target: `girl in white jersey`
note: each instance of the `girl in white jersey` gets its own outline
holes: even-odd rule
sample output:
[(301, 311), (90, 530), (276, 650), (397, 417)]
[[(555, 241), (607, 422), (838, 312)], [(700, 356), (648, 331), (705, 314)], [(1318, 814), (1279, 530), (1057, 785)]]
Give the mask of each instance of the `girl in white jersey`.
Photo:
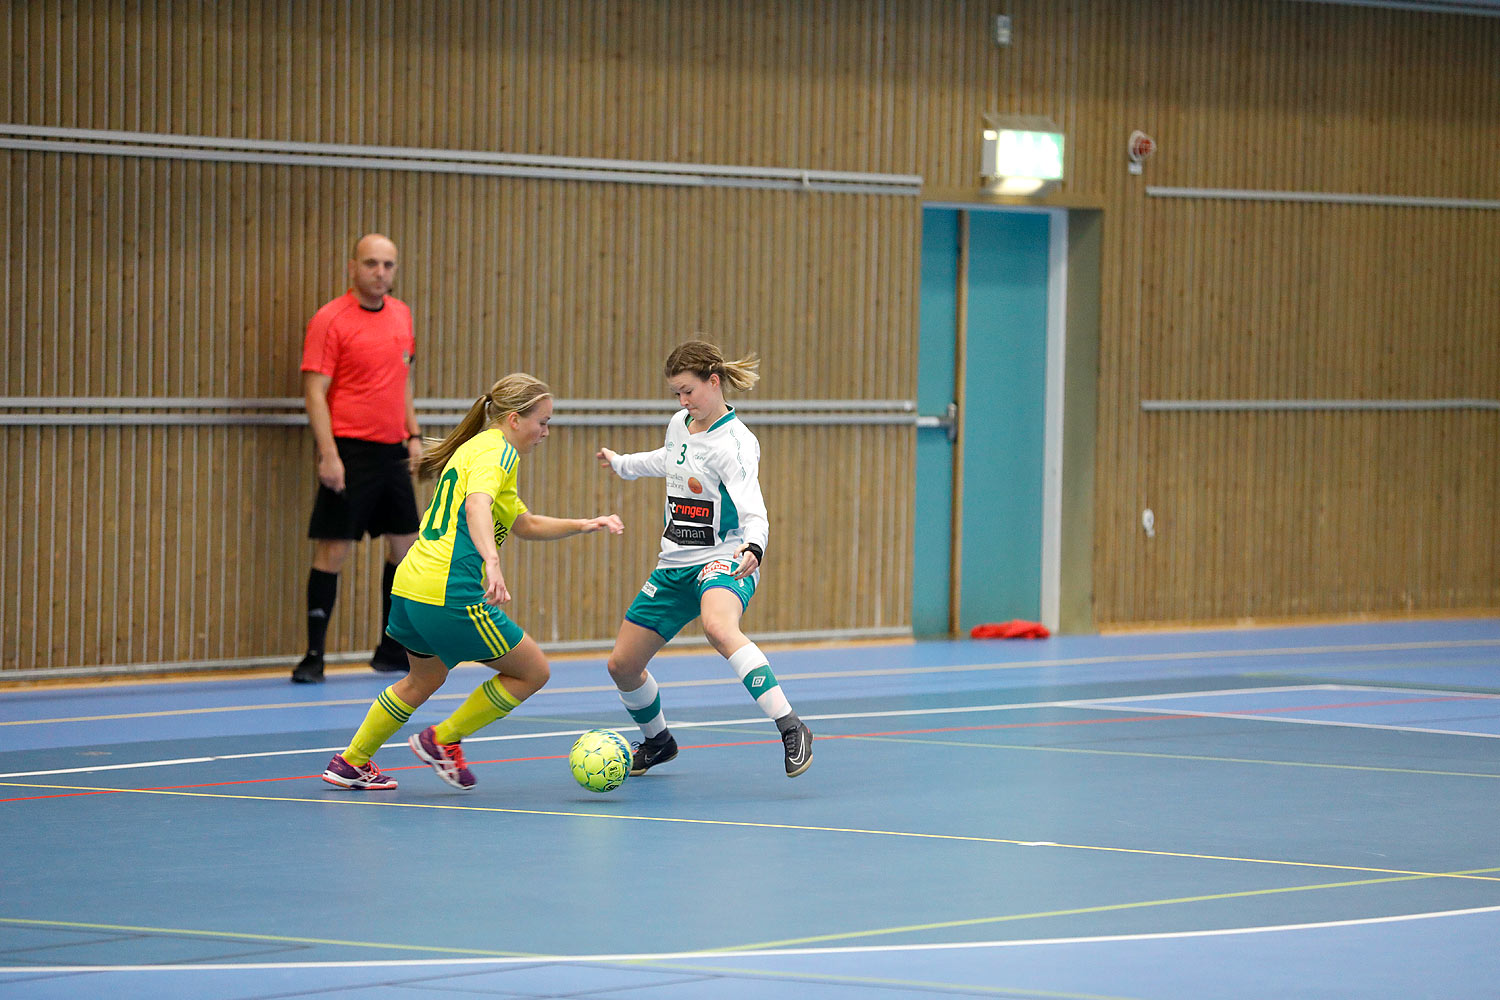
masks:
[(700, 617), (709, 642), (725, 657), (752, 697), (781, 732), (787, 777), (797, 777), (810, 767), (812, 733), (791, 708), (764, 655), (740, 630), (740, 619), (756, 587), (768, 537), (768, 519), (758, 479), (759, 443), (724, 399), (724, 385), (745, 392), (759, 379), (756, 355), (728, 362), (716, 345), (691, 340), (673, 350), (666, 361), (665, 376), (682, 409), (669, 420), (663, 447), (655, 451), (621, 455), (603, 447), (596, 455), (601, 465), (627, 481), (646, 476), (666, 478), (665, 524), (657, 566), (627, 610), (607, 666), (627, 710), (642, 730), (643, 740), (634, 746), (631, 775), (638, 775), (677, 756), (678, 747), (665, 722), (658, 685), (646, 666), (653, 656), (690, 621)]

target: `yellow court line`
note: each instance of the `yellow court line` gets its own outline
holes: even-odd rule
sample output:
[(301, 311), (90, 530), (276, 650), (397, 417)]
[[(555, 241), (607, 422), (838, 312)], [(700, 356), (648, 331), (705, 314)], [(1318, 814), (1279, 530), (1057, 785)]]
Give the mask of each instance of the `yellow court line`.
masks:
[[(538, 957), (532, 952), (497, 951), (390, 943), (311, 938), (213, 930), (202, 930), (32, 919), (0, 917), (0, 924), (40, 927), (212, 937), (240, 940), (295, 944), (327, 945), (363, 948), (393, 949), (481, 957), (508, 958), (523, 958)], [(24, 966), (7, 967), (6, 972), (26, 971)]]
[(1261, 765), (1431, 776), (1500, 779), (1500, 773), (1443, 771), (1437, 770), (1339, 764), (1310, 761), (1288, 761), (1269, 759), (1240, 758), (1203, 755), (1178, 754), (1037, 745), (997, 744), (967, 741), (926, 739), (916, 737), (873, 735), (852, 735), (838, 737), (842, 739), (982, 749), (999, 749), (1074, 754), (1115, 756), (1170, 760), (1235, 763)]
[(1277, 894), (1336, 889), (1435, 878), (1472, 878), (1484, 873), (1500, 872), (1500, 868), (1488, 868), (1459, 872), (1437, 873), (1370, 879), (1303, 886), (1295, 886), (1153, 900), (949, 921), (856, 931), (721, 947), (717, 951), (753, 951), (776, 948), (798, 947), (832, 941), (994, 924), (1024, 920), (1083, 915), (1173, 905), (1272, 895)]
[(897, 838), (1092, 851), (1135, 855), (1256, 864), (1429, 878), (1453, 878), (1500, 882), (1500, 877), (1480, 874), (1442, 873), (1272, 859), (1250, 858), (1094, 845), (1043, 842), (981, 836), (695, 818), (460, 805), (453, 804), (393, 802), (367, 798), (302, 798), (160, 789), (113, 788), (0, 782), (0, 786), (59, 791), (100, 792), (243, 801), (286, 802), (379, 808), (426, 809), (502, 814), (666, 823), (799, 832), (836, 833)]

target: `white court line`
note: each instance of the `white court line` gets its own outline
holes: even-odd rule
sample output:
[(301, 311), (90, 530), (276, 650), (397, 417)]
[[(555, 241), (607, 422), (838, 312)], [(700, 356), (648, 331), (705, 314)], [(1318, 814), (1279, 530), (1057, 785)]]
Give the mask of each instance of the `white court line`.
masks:
[(103, 765), (79, 768), (44, 770), (0, 774), (0, 778), (31, 776), (44, 776), (64, 774), (89, 773), (117, 770), (160, 767), (196, 763), (205, 763), (226, 758), (208, 757), (188, 758)]
[[(1103, 698), (1076, 707), (1125, 712), (1144, 710), (1132, 706), (1136, 703), (1178, 699), (1261, 692), (1288, 692), (1317, 690), (1436, 696), (1454, 701), (1481, 700), (1500, 700), (1500, 695), (1437, 689), (1398, 688), (1369, 685), (1320, 684), (1301, 687), (1251, 688), (1190, 693), (1185, 692)], [(1217, 712), (1198, 709), (1172, 709), (1153, 706), (1148, 710), (1173, 715), (1351, 728), (1500, 739), (1500, 734), (1478, 731), (1438, 729), (1430, 727), (1364, 723), (1323, 719), (1310, 719), (1271, 714)], [(1297, 706), (1289, 706), (1283, 710), (1296, 711)]]
[(1429, 695), (1460, 700), (1500, 699), (1500, 695), (1482, 692), (1459, 691), (1451, 689), (1431, 689), (1336, 683), (1274, 687), (1252, 687), (1232, 689), (1215, 689), (1198, 692), (1163, 693), (1151, 695), (1119, 696), (1087, 700), (1094, 704), (1166, 700), (1177, 698), (1267, 692), (1271, 693), (1320, 690), (1339, 691), (1358, 691), (1413, 695)]
[[(1500, 733), (1491, 733), (1478, 731), (1450, 730), (1425, 727), (1362, 723), (1357, 722), (1298, 718), (1269, 714), (1261, 715), (1152, 707), (1150, 711), (1165, 714), (1203, 718), (1271, 722), (1289, 724), (1377, 730), (1414, 733), (1500, 739)], [(1130, 712), (1144, 710), (1126, 705), (1095, 705), (1086, 707), (1104, 711)]]
[(1411, 695), (1427, 695), (1455, 700), (1500, 700), (1500, 694), (1458, 689), (1437, 689), (1406, 687), (1395, 687), (1361, 684), (1335, 684), (1329, 686), (1337, 690), (1374, 692)]
[(1500, 905), (1473, 908), (1332, 921), (1204, 930), (1061, 938), (1009, 939), (991, 941), (751, 950), (691, 951), (625, 954), (504, 956), (476, 958), (302, 962), (154, 965), (0, 966), (0, 975), (118, 972), (254, 971), (267, 970), (362, 968), (421, 968), (487, 965), (599, 963), (645, 963), (682, 960), (729, 959), (740, 961), (763, 957), (777, 957), (971, 950), (1058, 945), (1100, 944), (1290, 932), (1399, 923), (1500, 912)]
[[(811, 721), (890, 718), (997, 712), (1047, 708), (1073, 708), (1106, 711), (1146, 711), (1115, 703), (1251, 693), (1348, 690), (1391, 691), (1411, 694), (1413, 689), (1351, 688), (1336, 684), (1201, 690), (1167, 694), (933, 708), (849, 713), (827, 713), (802, 716)], [(0, 773), (0, 779), (91, 773), (114, 770), (310, 754), (342, 753), (344, 746), (333, 746), (69, 768)], [(1149, 711), (1172, 715), (1294, 723), (1339, 727), (1368, 728), (1436, 734), (1500, 738), (1500, 734), (1394, 726), (1162, 708), (1152, 707)], [(558, 738), (580, 735), (588, 729), (581, 729), (468, 737), (466, 744)], [(682, 729), (761, 724), (767, 720), (762, 717), (700, 721), (673, 721), (672, 727)], [(384, 744), (381, 749), (405, 747), (405, 740)], [(1431, 693), (1452, 695), (1452, 691)]]

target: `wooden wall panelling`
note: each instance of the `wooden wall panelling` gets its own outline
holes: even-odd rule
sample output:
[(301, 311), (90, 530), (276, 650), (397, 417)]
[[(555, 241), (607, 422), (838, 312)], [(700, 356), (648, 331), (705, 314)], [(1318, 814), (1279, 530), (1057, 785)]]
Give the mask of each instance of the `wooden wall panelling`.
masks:
[[(1164, 488), (1180, 499), (1158, 521), (1159, 557), (1170, 560), (1178, 577), (1217, 579), (1222, 583), (1180, 606), (1179, 618), (1205, 620), (1244, 617), (1419, 610), (1422, 595), (1430, 608), (1485, 607), (1497, 597), (1493, 570), (1495, 483), (1486, 463), (1496, 449), (1484, 436), (1496, 422), (1493, 413), (1382, 413), (1276, 413), (1157, 416), (1151, 423), (1161, 434), (1154, 459), (1163, 467)], [(1434, 530), (1420, 531), (1412, 519), (1427, 516), (1440, 523)], [(1454, 437), (1473, 444), (1457, 450), (1444, 442)], [(1206, 423), (1225, 425), (1200, 434), (1193, 425)]]
[[(360, 206), (321, 212), (344, 190), (358, 191), (373, 215), (392, 204), (389, 231), (419, 234), (403, 243), (402, 288), (450, 287), (453, 295), (413, 297), (423, 346), (419, 393), (468, 397), (505, 370), (524, 365), (553, 380), (561, 396), (665, 396), (659, 366), (669, 346), (700, 329), (734, 352), (755, 349), (765, 355), (767, 378), (758, 398), (909, 396), (911, 379), (910, 320), (886, 316), (887, 303), (912, 292), (880, 277), (899, 258), (904, 272), (915, 255), (915, 206), (890, 199), (758, 192), (607, 188), (609, 198), (579, 199), (580, 185), (402, 174), (378, 183), (325, 170), (27, 154), (46, 171), (74, 171), (77, 190), (105, 180), (119, 203), (58, 199), (37, 220), (42, 243), (27, 253), (45, 293), (32, 296), (52, 323), (38, 346), (60, 362), (42, 370), (46, 393), (216, 396), (297, 394), (296, 362), (305, 317), (342, 283), (342, 261)], [(73, 449), (89, 448), (80, 476), (131, 470), (127, 485), (102, 487), (89, 535), (37, 539), (63, 552), (35, 591), (49, 608), (47, 661), (65, 665), (254, 656), (300, 646), (299, 600), (308, 556), (302, 533), (311, 493), (311, 452), (302, 429), (139, 428), (108, 431), (56, 427), (43, 432), (63, 469), (79, 464)], [(109, 626), (83, 647), (70, 638), (86, 604), (70, 561), (113, 539), (130, 570)], [(365, 546), (345, 573), (331, 631), (332, 650), (361, 650), (376, 627), (379, 546)], [(491, 248), (502, 227), (467, 218), (507, 214), (544, 221), (525, 253), (549, 261), (544, 271), (517, 261), (509, 269), (534, 305), (530, 324), (516, 324), (498, 281), (479, 294), (500, 255)], [(569, 618), (538, 623), (544, 634), (605, 638), (614, 631), (619, 608), (602, 617), (568, 608)], [(140, 248), (115, 274), (70, 260), (113, 256), (98, 229), (120, 230)], [(801, 605), (781, 618), (791, 630), (846, 616), (841, 608), (810, 616)], [(638, 233), (640, 217), (669, 220), (670, 236), (647, 246)], [(796, 315), (784, 290), (809, 283), (828, 289), (805, 296), (810, 311)], [(876, 560), (872, 551), (838, 535), (809, 542)], [(111, 459), (90, 442), (105, 432), (126, 443)], [(134, 308), (105, 309), (128, 285), (141, 295)], [(615, 575), (609, 592), (631, 593), (640, 581)], [(519, 186), (530, 205), (515, 213), (503, 209)], [(230, 484), (255, 491), (250, 503), (224, 496)], [(905, 250), (881, 245), (890, 231), (905, 232)], [(565, 561), (555, 578), (592, 578)], [(610, 248), (621, 244), (645, 250), (646, 263)], [(604, 364), (582, 343), (602, 335)], [(654, 200), (673, 207), (638, 214), (632, 206)], [(65, 376), (65, 350), (87, 360)], [(251, 485), (268, 467), (276, 470), (274, 486)], [(422, 216), (447, 214), (453, 224), (427, 227)], [(662, 300), (672, 314), (643, 328)], [(726, 236), (692, 219), (722, 220)], [(687, 302), (674, 289), (681, 283), (698, 289)], [(863, 522), (880, 524), (875, 509), (860, 509)], [(127, 358), (138, 359), (135, 375), (122, 374)], [(652, 279), (624, 284), (621, 271)], [(845, 446), (860, 451), (861, 430)], [(603, 597), (582, 607), (612, 607)]]
[[(1494, 378), (1465, 385), (1465, 374), (1487, 367), (1444, 360), (1492, 352), (1475, 344), (1465, 312), (1475, 284), (1453, 278), (1476, 266), (1455, 260), (1453, 231), (1474, 225), (1474, 218), (1448, 210), (1333, 206), (1311, 213), (1296, 205), (1219, 204), (1212, 208), (1185, 203), (1180, 208), (1183, 225), (1161, 230), (1165, 244), (1206, 217), (1208, 231), (1221, 233), (1219, 266), (1209, 277), (1199, 268), (1184, 273), (1183, 288), (1162, 291), (1157, 354), (1147, 356), (1145, 398), (1374, 398), (1491, 397)], [(1163, 617), (1228, 617), (1314, 613), (1331, 601), (1342, 611), (1382, 603), (1375, 591), (1344, 603), (1319, 585), (1320, 566), (1293, 557), (1313, 541), (1332, 559), (1356, 558), (1360, 536), (1378, 522), (1379, 495), (1365, 498), (1340, 486), (1328, 504), (1355, 512), (1332, 540), (1301, 538), (1291, 530), (1307, 500), (1303, 485), (1285, 473), (1288, 463), (1302, 477), (1318, 477), (1320, 470), (1298, 443), (1319, 421), (1336, 436), (1321, 461), (1336, 461), (1344, 449), (1361, 447), (1355, 424), (1324, 414), (1256, 419), (1246, 476), (1258, 475), (1268, 524), (1246, 523), (1241, 537), (1250, 559), (1246, 577), (1198, 570), (1198, 561), (1181, 563), (1168, 592), (1183, 594), (1207, 576), (1228, 602), (1214, 608), (1168, 606)], [(1431, 448), (1459, 463), (1465, 453), (1453, 434), (1435, 428), (1462, 426), (1469, 414), (1391, 415), (1386, 446), (1407, 457), (1386, 484), (1413, 504), (1413, 515), (1440, 525), (1436, 497), (1422, 498), (1407, 479), (1409, 469), (1420, 468)], [(1454, 607), (1451, 588), (1435, 578), (1421, 586), (1404, 583), (1392, 565), (1365, 568), (1403, 601)], [(1335, 218), (1362, 236), (1348, 243), (1328, 237)], [(1447, 575), (1472, 578), (1474, 555), (1451, 562)], [(1197, 301), (1186, 323), (1173, 323), (1173, 311)], [(1350, 573), (1350, 589), (1368, 588), (1369, 574)], [(1486, 601), (1487, 589), (1470, 587), (1463, 601)], [(1417, 542), (1392, 536), (1382, 539), (1387, 549)], [(1225, 510), (1221, 530), (1234, 532), (1236, 520)], [(1442, 543), (1436, 528), (1422, 539), (1428, 546)], [(1158, 508), (1164, 531), (1172, 514)], [(1322, 605), (1310, 602), (1309, 593), (1326, 595)], [(1146, 545), (1161, 553), (1164, 536)], [(1207, 418), (1196, 419), (1212, 439)], [(1162, 426), (1180, 428), (1180, 418)]]
[[(1497, 20), (1295, 3), (1018, 2), (1011, 47), (994, 46), (985, 4), (751, 3), (735, 9), (552, 4), (73, 3), (9, 6), (0, 17), (0, 107), (13, 122), (288, 139), (920, 173), (933, 188), (972, 186), (981, 111), (1049, 114), (1069, 131), (1067, 192), (1104, 205), (1095, 616), (1100, 623), (1494, 603), (1493, 479), (1462, 472), (1487, 447), (1485, 414), (1143, 415), (1142, 398), (1496, 396), (1497, 213), (1365, 206), (1165, 201), (1144, 194), (1148, 184), (1494, 198)], [(347, 244), (364, 229), (388, 229), (402, 247), (401, 293), (417, 312), (421, 395), (470, 396), (502, 370), (532, 368), (565, 397), (658, 396), (664, 351), (692, 331), (765, 356), (764, 398), (910, 398), (919, 214), (908, 199), (673, 188), (9, 152), (1, 162), (9, 394), (295, 396), (301, 332), (309, 313), (341, 287)], [(206, 657), (217, 640), (241, 655), (267, 633), (231, 595), (237, 577), (212, 567), (223, 545), (261, 551), (274, 592), (256, 596), (283, 645), (298, 646), (310, 456), (304, 431), (8, 429), (4, 472), (9, 520), (36, 476), (77, 465), (100, 492), (120, 555), (100, 556), (104, 528), (78, 544), (89, 565), (116, 558), (127, 577), (112, 640), (34, 634), (33, 659), (125, 646), (134, 662), (175, 655), (156, 598), (188, 601), (182, 641)], [(204, 522), (209, 499), (192, 492), (166, 523), (155, 504), (184, 467), (190, 484), (218, 468), (265, 487), (230, 540), (175, 521)], [(69, 618), (98, 595), (33, 562), (36, 590), (6, 592), (5, 638)], [(856, 467), (863, 489), (895, 431), (807, 429), (787, 450)], [(364, 551), (346, 579), (334, 632), (365, 645), (380, 557)], [(895, 600), (907, 543), (865, 551), (860, 564), (878, 571), (880, 601)], [(1136, 126), (1162, 143), (1142, 178), (1125, 174), (1122, 144)], [(1399, 497), (1427, 530), (1404, 540), (1372, 528)], [(162, 554), (167, 537), (187, 546), (180, 568), (139, 566), (131, 553)], [(896, 490), (889, 530), (909, 532), (910, 496)], [(592, 613), (572, 609), (547, 629), (596, 628)], [(1453, 484), (1443, 496), (1417, 489), (1418, 469)], [(1158, 513), (1158, 538), (1144, 539), (1138, 516), (1148, 502)], [(221, 618), (234, 641), (199, 637), (208, 618)], [(1454, 513), (1455, 497), (1473, 498), (1474, 518)], [(46, 534), (16, 547), (72, 543)], [(1336, 557), (1300, 558), (1297, 542)]]

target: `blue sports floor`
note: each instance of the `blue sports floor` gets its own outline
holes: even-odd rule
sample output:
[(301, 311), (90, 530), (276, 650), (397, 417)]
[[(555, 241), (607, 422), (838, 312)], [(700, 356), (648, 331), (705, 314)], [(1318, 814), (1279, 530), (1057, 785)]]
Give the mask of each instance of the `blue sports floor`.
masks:
[[(922, 997), (1098, 998), (1498, 997), (1500, 984), (1500, 620), (1465, 620), (1017, 641), (892, 643), (778, 651), (772, 662), (793, 703), (817, 734), (812, 770), (788, 782), (775, 733), (719, 659), (700, 649), (659, 658), (654, 668), (682, 755), (606, 796), (576, 787), (564, 761), (575, 733), (603, 725), (634, 735), (598, 658), (555, 661), (552, 684), (506, 721), (465, 742), (481, 784), (469, 795), (450, 790), (398, 741), (376, 759), (402, 783), (395, 792), (343, 792), (317, 778), (389, 678), (354, 667), (309, 690), (277, 676), (0, 691), (0, 997), (31, 998), (316, 998), (406, 1000), (420, 997), (887, 1000)], [(462, 667), (397, 739), (444, 716), (486, 674)]]

